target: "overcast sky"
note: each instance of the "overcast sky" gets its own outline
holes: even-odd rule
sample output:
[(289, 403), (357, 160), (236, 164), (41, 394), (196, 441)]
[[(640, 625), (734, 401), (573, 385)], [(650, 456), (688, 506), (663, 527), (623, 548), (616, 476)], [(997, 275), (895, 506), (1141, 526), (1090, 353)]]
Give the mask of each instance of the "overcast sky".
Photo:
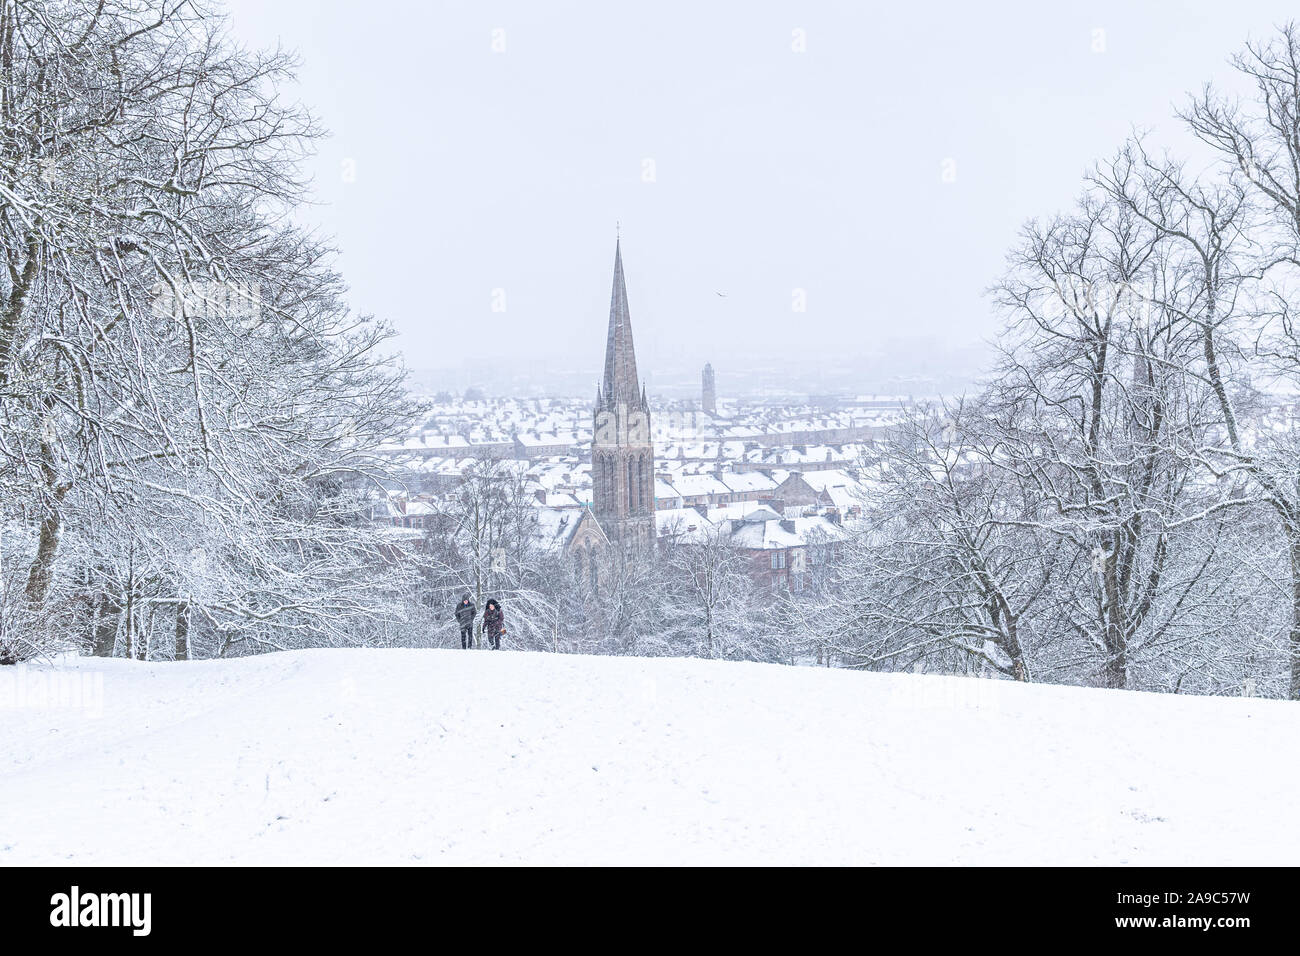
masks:
[(734, 364), (779, 356), (866, 355), (891, 339), (927, 338), (966, 344), (992, 335), (997, 321), (984, 295), (1023, 220), (1068, 206), (1089, 163), (1113, 151), (1133, 126), (1149, 127), (1159, 141), (1182, 144), (1172, 106), (1207, 79), (1228, 79), (1227, 55), (1297, 11), (1293, 2), (1058, 3), (452, 2), (235, 0), (229, 4), (231, 30), (246, 45), (282, 44), (301, 54), (300, 87), (294, 92), (332, 132), (313, 164), (319, 205), (308, 216), (337, 239), (354, 306), (392, 321), (413, 369), (529, 359), (599, 374), (607, 318), (616, 220), (621, 223), (630, 305), (641, 368)]

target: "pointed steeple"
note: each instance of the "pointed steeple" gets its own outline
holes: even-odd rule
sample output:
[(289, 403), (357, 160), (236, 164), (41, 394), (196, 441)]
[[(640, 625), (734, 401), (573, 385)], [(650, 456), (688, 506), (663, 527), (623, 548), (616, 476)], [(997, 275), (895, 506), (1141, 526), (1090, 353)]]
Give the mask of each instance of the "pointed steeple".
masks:
[(626, 402), (630, 407), (638, 404), (638, 380), (627, 295), (622, 263), (620, 240), (616, 239), (616, 252), (612, 290), (603, 389), (607, 400)]
[(618, 542), (620, 554), (634, 547), (641, 552), (650, 550), (655, 542), (654, 451), (645, 388), (637, 373), (620, 242), (617, 238), (604, 375), (594, 408), (592, 448), (593, 514), (611, 543)]

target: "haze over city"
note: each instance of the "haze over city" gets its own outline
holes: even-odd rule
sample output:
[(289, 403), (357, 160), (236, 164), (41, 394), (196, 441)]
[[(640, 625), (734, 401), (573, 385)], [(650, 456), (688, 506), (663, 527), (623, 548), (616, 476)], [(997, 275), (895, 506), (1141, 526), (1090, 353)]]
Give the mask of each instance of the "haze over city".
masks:
[(1224, 39), (1260, 35), (1294, 11), (1288, 2), (1190, 3), (1174, 18), (1162, 6), (1099, 2), (1080, 7), (1019, 3), (989, 9), (935, 4), (773, 3), (606, 5), (586, 3), (394, 3), (369, 16), (349, 5), (238, 0), (230, 5), (230, 28), (251, 46), (279, 43), (301, 53), (299, 96), (332, 132), (311, 164), (318, 204), (306, 213), (337, 239), (354, 306), (395, 324), (410, 369), (456, 369), (447, 384), (500, 383), (504, 372), (584, 395), (599, 377), (599, 342), (606, 317), (615, 223), (621, 223), (642, 370), (652, 391), (692, 380), (706, 359), (718, 366), (723, 390), (734, 370), (764, 365), (769, 380), (794, 375), (808, 391), (828, 357), (846, 367), (871, 365), (861, 387), (877, 388), (893, 374), (956, 381), (977, 374), (998, 321), (984, 291), (1002, 272), (1004, 255), (1025, 219), (1070, 206), (1085, 168), (1112, 153), (1135, 126), (1185, 151), (1189, 142), (1171, 112), (1209, 76), (1233, 86)]

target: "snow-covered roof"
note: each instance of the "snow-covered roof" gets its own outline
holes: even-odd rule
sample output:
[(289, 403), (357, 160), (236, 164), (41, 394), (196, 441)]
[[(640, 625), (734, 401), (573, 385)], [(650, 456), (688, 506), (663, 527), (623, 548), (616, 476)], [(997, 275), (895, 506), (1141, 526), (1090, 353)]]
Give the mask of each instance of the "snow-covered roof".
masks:
[(724, 472), (717, 477), (732, 492), (739, 493), (774, 490), (777, 486), (776, 482), (760, 472)]
[(682, 497), (690, 497), (730, 493), (728, 488), (714, 476), (706, 474), (696, 475), (688, 475), (684, 474), (672, 477), (672, 485)]
[(549, 433), (519, 432), (515, 437), (520, 444), (526, 447), (551, 446), (571, 446), (577, 444), (577, 437), (571, 432)]
[(659, 509), (655, 514), (657, 533), (660, 537), (671, 537), (675, 540), (688, 542), (707, 534), (714, 529), (715, 523), (706, 518), (693, 508)]
[(559, 492), (550, 492), (545, 495), (544, 507), (549, 508), (565, 509), (570, 508), (578, 508), (582, 506), (581, 502), (571, 494)]
[(759, 522), (746, 522), (732, 528), (729, 538), (734, 546), (752, 550), (774, 550), (806, 546), (812, 540), (822, 539), (829, 541), (840, 540), (846, 536), (844, 530), (834, 523), (821, 516), (795, 518), (784, 522), (780, 520), (770, 520)]
[(680, 493), (671, 485), (657, 476), (654, 483), (654, 494), (657, 499), (670, 499), (680, 497)]
[(750, 501), (731, 503), (715, 507), (709, 509), (709, 518), (716, 522), (727, 520), (740, 520), (754, 522), (758, 522), (770, 520), (780, 520), (783, 516), (769, 505), (762, 502)]
[(801, 474), (803, 479), (813, 490), (821, 491), (832, 486), (847, 486), (856, 485), (856, 480), (840, 469), (827, 469), (818, 471), (812, 471)]
[(534, 510), (534, 522), (530, 530), (534, 539), (544, 550), (561, 550), (572, 538), (580, 523), (582, 516), (586, 513), (585, 509), (560, 509), (541, 507)]

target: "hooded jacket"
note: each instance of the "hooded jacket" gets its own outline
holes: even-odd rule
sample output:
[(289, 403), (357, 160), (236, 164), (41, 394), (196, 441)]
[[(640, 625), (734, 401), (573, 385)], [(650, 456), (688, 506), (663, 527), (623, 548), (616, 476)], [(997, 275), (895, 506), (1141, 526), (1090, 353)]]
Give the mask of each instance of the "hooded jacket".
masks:
[(477, 608), (468, 593), (462, 596), (462, 600), (456, 605), (455, 616), (460, 627), (465, 628), (471, 626), (477, 613)]
[(504, 614), (499, 602), (494, 599), (490, 599), (485, 606), (483, 614), (483, 629), (486, 634), (498, 634), (504, 632)]

